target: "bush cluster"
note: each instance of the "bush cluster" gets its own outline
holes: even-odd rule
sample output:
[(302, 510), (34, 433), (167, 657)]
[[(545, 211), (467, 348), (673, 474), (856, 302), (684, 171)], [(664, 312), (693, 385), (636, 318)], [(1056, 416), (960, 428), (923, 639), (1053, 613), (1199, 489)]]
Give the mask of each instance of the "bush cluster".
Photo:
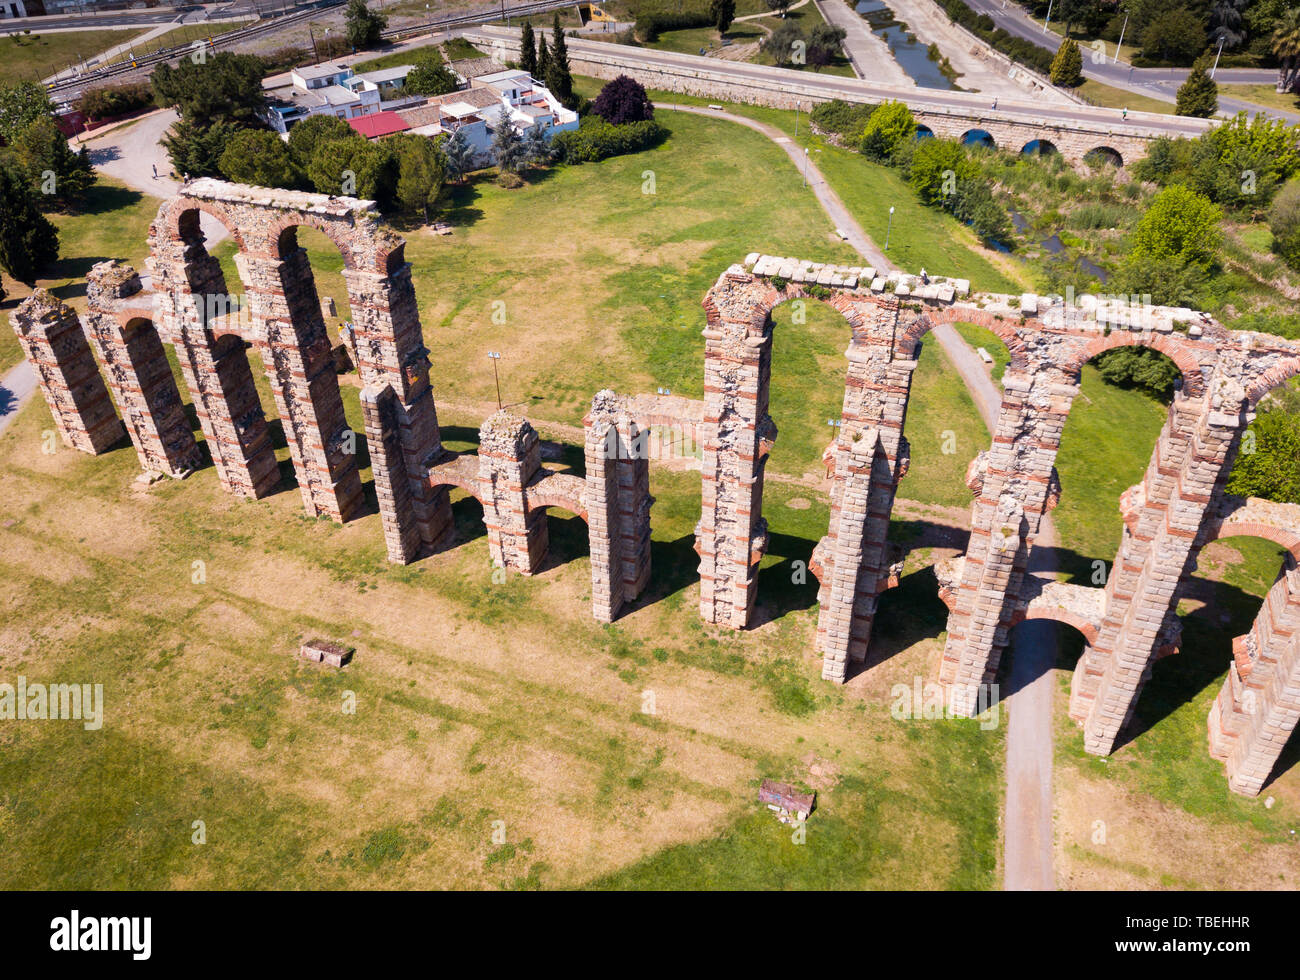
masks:
[(581, 120), (579, 129), (556, 134), (552, 142), (561, 159), (568, 163), (594, 162), (618, 155), (636, 152), (655, 146), (668, 136), (666, 128), (653, 120), (614, 125), (594, 115), (588, 115)]

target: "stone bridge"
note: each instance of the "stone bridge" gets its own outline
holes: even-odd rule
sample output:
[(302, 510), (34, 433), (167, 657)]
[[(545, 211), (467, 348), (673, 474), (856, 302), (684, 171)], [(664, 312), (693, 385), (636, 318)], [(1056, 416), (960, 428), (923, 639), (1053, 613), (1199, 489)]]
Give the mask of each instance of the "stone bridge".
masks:
[[(1148, 143), (1161, 136), (1197, 136), (1215, 124), (1211, 121), (1141, 112), (1123, 114), (1119, 110), (1079, 105), (1062, 106), (1028, 102), (1006, 103), (996, 110), (983, 95), (877, 84), (856, 79), (754, 65), (574, 38), (565, 42), (573, 71), (604, 80), (627, 74), (648, 88), (690, 96), (790, 109), (838, 99), (871, 104), (895, 99), (907, 103), (924, 132), (955, 139), (969, 138), (1017, 153), (1027, 149), (1058, 150), (1070, 163), (1079, 163), (1095, 151), (1121, 166), (1146, 155)], [(521, 43), (517, 29), (486, 25), (466, 33), (466, 38), (489, 50), (501, 62), (518, 59)]]
[[(246, 350), (258, 346), (276, 399), (306, 512), (345, 522), (362, 514), (364, 498), (312, 272), (295, 233), (303, 224), (321, 229), (340, 249), (353, 317), (352, 340), (378, 506), (390, 561), (408, 563), (454, 543), (449, 490), (458, 487), (482, 501), (492, 558), (503, 569), (535, 574), (547, 553), (546, 508), (563, 506), (588, 522), (594, 617), (609, 622), (642, 593), (650, 575), (649, 465), (656, 430), (668, 428), (700, 450), (702, 515), (696, 529), (702, 618), (720, 626), (745, 629), (757, 602), (757, 569), (769, 546), (763, 498), (765, 467), (779, 435), (769, 412), (774, 308), (782, 302), (825, 301), (847, 320), (846, 377), (840, 424), (824, 456), (830, 471), (830, 519), (809, 565), (820, 581), (816, 638), (826, 680), (843, 682), (866, 655), (881, 595), (898, 581), (897, 551), (888, 540), (893, 501), (911, 460), (905, 425), (913, 373), (925, 335), (938, 322), (970, 321), (996, 332), (1011, 353), (992, 445), (972, 460), (966, 480), (974, 496), (967, 553), (938, 567), (940, 595), (950, 611), (940, 674), (958, 711), (976, 711), (979, 685), (993, 681), (1014, 625), (1028, 618), (1052, 618), (1078, 629), (1088, 642), (1073, 675), (1070, 713), (1083, 727), (1088, 752), (1108, 754), (1132, 714), (1153, 662), (1179, 649), (1178, 604), (1205, 544), (1232, 533), (1264, 536), (1288, 549), (1288, 559), (1251, 630), (1233, 647), (1227, 680), (1209, 718), (1211, 752), (1226, 763), (1233, 790), (1258, 793), (1300, 715), (1300, 507), (1227, 497), (1223, 487), (1259, 399), (1300, 372), (1300, 344), (1261, 334), (1228, 330), (1202, 313), (1087, 297), (1071, 305), (1035, 296), (969, 295), (969, 283), (753, 254), (725, 271), (704, 298), (704, 399), (596, 393), (586, 417), (583, 476), (542, 467), (537, 434), (527, 421), (500, 410), (483, 423), (477, 454), (455, 454), (443, 448), (429, 378), (429, 361), (401, 239), (378, 224), (372, 202), (199, 180), (164, 204), (151, 228), (150, 291), (131, 268), (109, 261), (94, 267), (88, 281), (87, 332), (70, 309), (40, 289), (9, 316), (66, 443), (89, 453), (108, 452), (126, 428), (144, 470), (181, 478), (203, 464), (162, 344), (174, 347), (221, 485), (234, 494), (260, 498), (279, 488), (277, 468)], [(1103, 587), (1037, 581), (1026, 572), (1042, 519), (1064, 492), (1053, 465), (1085, 362), (1121, 344), (1154, 348), (1174, 360), (1182, 378), (1143, 480), (1121, 496), (1121, 547)], [(232, 231), (248, 307), (231, 313), (220, 265), (205, 250), (198, 213), (210, 213)]]

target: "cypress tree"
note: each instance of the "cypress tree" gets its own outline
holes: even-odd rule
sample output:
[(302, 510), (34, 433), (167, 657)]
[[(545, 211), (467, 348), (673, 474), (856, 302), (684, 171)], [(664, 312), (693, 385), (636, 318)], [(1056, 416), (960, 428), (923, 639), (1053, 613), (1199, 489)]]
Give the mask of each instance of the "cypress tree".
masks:
[(537, 70), (534, 76), (545, 83), (549, 70), (550, 56), (545, 36), (544, 34), (537, 37), (538, 45), (536, 64)]
[(535, 43), (534, 33), (530, 21), (526, 21), (523, 27), (521, 35), (521, 42), (520, 69), (528, 72), (530, 76), (536, 76), (538, 72), (538, 58)]
[(1218, 109), (1218, 84), (1210, 77), (1206, 68), (1206, 62), (1203, 57), (1195, 63), (1187, 78), (1177, 91), (1176, 104), (1177, 115), (1207, 118), (1214, 116)]
[(1053, 60), (1050, 71), (1050, 80), (1053, 85), (1072, 87), (1082, 84), (1083, 80), (1082, 72), (1083, 64), (1081, 52), (1077, 42), (1067, 38), (1061, 44), (1056, 55)]
[(574, 109), (577, 103), (573, 91), (564, 33), (561, 27), (558, 12), (554, 14), (552, 50), (546, 76), (546, 83), (548, 88), (566, 108)]

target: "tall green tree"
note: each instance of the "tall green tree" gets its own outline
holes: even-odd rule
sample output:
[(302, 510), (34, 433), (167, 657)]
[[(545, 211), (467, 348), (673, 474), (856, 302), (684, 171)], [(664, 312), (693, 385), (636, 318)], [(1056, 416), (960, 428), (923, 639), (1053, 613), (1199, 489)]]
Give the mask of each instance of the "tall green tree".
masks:
[(735, 0), (710, 0), (709, 13), (714, 26), (721, 35), (727, 31), (735, 19)]
[(14, 151), (27, 169), (31, 185), (38, 189), (38, 202), (43, 210), (75, 208), (84, 198), (86, 192), (95, 182), (97, 177), (84, 146), (80, 152), (73, 151), (51, 115), (43, 115), (34, 119), (16, 134), (12, 142)]
[(1159, 13), (1147, 24), (1141, 35), (1142, 54), (1147, 58), (1177, 64), (1189, 64), (1207, 48), (1207, 21), (1184, 6), (1178, 6)]
[(1206, 197), (1182, 185), (1172, 185), (1163, 189), (1154, 196), (1132, 234), (1132, 256), (1175, 262), (1205, 268), (1213, 263), (1222, 239), (1219, 223), (1222, 217), (1222, 210)]
[(30, 123), (43, 116), (53, 116), (54, 108), (44, 87), (36, 82), (22, 82), (0, 88), (0, 141), (6, 144), (12, 143), (18, 134)]
[(1176, 111), (1177, 115), (1205, 118), (1212, 118), (1218, 110), (1218, 88), (1216, 83), (1210, 76), (1211, 59), (1207, 56), (1203, 56), (1196, 61), (1183, 84), (1178, 89), (1176, 99)]
[(1082, 69), (1083, 63), (1081, 52), (1077, 42), (1066, 37), (1061, 43), (1051, 65), (1050, 78), (1052, 84), (1065, 87), (1075, 87), (1081, 85), (1083, 81)]
[(537, 74), (532, 76), (545, 83), (549, 71), (550, 61), (550, 54), (545, 35), (538, 35)]
[(399, 133), (384, 141), (396, 159), (398, 175), (395, 191), (395, 205), (405, 213), (427, 217), (436, 204), (446, 176), (445, 162), (442, 154), (431, 140), (425, 137), (408, 133)]
[(536, 77), (538, 70), (538, 57), (536, 47), (535, 35), (530, 21), (525, 21), (521, 34), (521, 50), (519, 64), (520, 69), (526, 72), (532, 77)]
[(354, 133), (351, 137), (320, 142), (315, 148), (307, 167), (307, 177), (318, 192), (336, 195), (342, 195), (375, 201), (382, 211), (391, 211), (396, 205), (396, 191), (399, 174), (397, 161), (392, 151), (385, 145), (386, 141), (373, 143)]
[(415, 65), (406, 77), (403, 87), (409, 93), (432, 96), (445, 94), (456, 90), (459, 84), (457, 77), (451, 69), (438, 58), (426, 54), (418, 58)]
[(456, 130), (448, 137), (441, 139), (440, 145), (448, 178), (461, 183), (474, 168), (475, 160), (474, 148), (460, 130)]
[(237, 183), (276, 188), (295, 189), (303, 185), (304, 175), (296, 163), (289, 146), (274, 133), (268, 130), (243, 130), (236, 134), (219, 158), (219, 169), (226, 178)]
[(229, 122), (248, 127), (261, 127), (265, 103), (261, 83), (263, 71), (263, 62), (256, 56), (221, 52), (198, 64), (183, 57), (175, 67), (162, 63), (150, 75), (158, 105), (177, 108), (182, 118), (201, 126), (207, 126), (217, 122)]
[(526, 160), (524, 142), (518, 132), (507, 122), (503, 121), (496, 129), (491, 145), (493, 161), (502, 173), (516, 173)]
[(1300, 77), (1300, 7), (1290, 7), (1281, 15), (1271, 36), (1271, 51), (1277, 57), (1279, 64), (1279, 76), (1276, 89), (1280, 93), (1296, 90)]
[(32, 289), (39, 275), (57, 260), (59, 253), (58, 230), (41, 212), (22, 161), (12, 151), (0, 151), (0, 266), (13, 278)]
[(214, 177), (221, 176), (220, 162), (222, 155), (233, 139), (247, 128), (230, 121), (218, 121), (205, 127), (183, 117), (162, 137), (161, 142), (167, 151), (176, 175), (181, 178)]
[(554, 14), (552, 48), (546, 74), (546, 86), (566, 108), (573, 109), (577, 107), (578, 101), (573, 91), (573, 85), (568, 58), (564, 32), (560, 24), (558, 11)]
[(889, 161), (902, 144), (915, 138), (918, 126), (910, 109), (904, 102), (890, 101), (878, 106), (872, 113), (862, 133), (861, 150), (868, 157), (879, 162)]
[(350, 138), (357, 133), (343, 120), (331, 115), (320, 114), (311, 116), (293, 126), (289, 133), (288, 145), (298, 166), (304, 170), (312, 157), (317, 145), (332, 139)]
[(381, 40), (381, 34), (387, 24), (387, 16), (371, 11), (364, 0), (349, 0), (345, 15), (345, 36), (348, 43), (356, 50), (376, 46)]

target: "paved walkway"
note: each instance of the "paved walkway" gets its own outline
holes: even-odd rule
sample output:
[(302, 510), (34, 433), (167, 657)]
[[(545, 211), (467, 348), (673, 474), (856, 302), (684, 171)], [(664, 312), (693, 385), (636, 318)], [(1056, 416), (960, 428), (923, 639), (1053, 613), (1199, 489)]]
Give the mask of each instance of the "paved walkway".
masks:
[[(1050, 672), (1056, 657), (1055, 624), (1032, 619), (1018, 626), (1014, 632), (1015, 650), (1010, 660), (1009, 688), (1013, 693), (1003, 698), (1007, 713), (1006, 797), (1004, 823), (1004, 890), (1052, 890), (1056, 888), (1053, 865), (1053, 801), (1052, 797), (1053, 741), (1053, 677)], [(950, 324), (940, 324), (930, 331), (964, 380), (991, 435), (994, 430), (1003, 399), (986, 366)], [(865, 259), (880, 270), (894, 268), (833, 191), (812, 162), (807, 162), (807, 178), (811, 190), (835, 226)], [(805, 154), (782, 130), (726, 111), (678, 105), (677, 110), (728, 120), (759, 132), (780, 145), (797, 168), (804, 167)], [(1031, 558), (1030, 573), (1050, 579), (1054, 577), (1053, 551), (1058, 539), (1049, 517), (1044, 518)]]
[(36, 389), (37, 385), (36, 375), (29, 362), (23, 360), (9, 371), (0, 382), (0, 434), (2, 434), (16, 416), (23, 405)]

